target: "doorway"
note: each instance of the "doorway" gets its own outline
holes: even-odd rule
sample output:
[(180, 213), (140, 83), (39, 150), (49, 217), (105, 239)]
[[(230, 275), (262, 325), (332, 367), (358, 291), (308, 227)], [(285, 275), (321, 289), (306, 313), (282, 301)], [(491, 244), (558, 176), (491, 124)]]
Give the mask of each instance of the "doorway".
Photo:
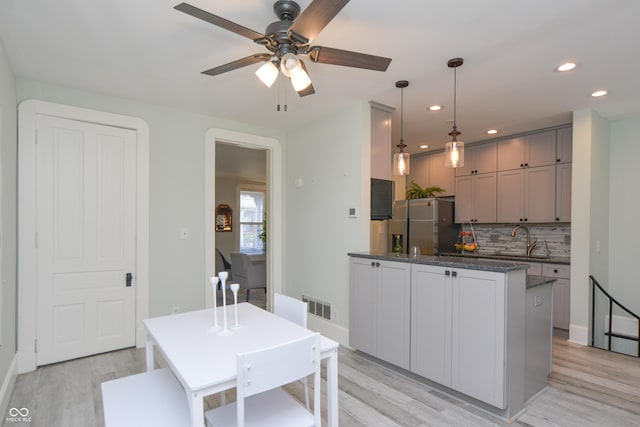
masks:
[[(266, 158), (266, 177), (265, 182), (267, 190), (266, 213), (268, 218), (269, 228), (265, 244), (269, 248), (266, 252), (267, 278), (267, 293), (266, 304), (267, 308), (271, 307), (271, 300), (274, 292), (282, 292), (283, 287), (282, 278), (282, 157), (280, 142), (273, 138), (235, 132), (222, 129), (210, 129), (207, 133), (205, 139), (205, 181), (204, 185), (205, 193), (205, 266), (204, 279), (208, 282), (209, 277), (215, 276), (215, 251), (218, 239), (229, 238), (223, 233), (216, 233), (214, 229), (215, 221), (214, 215), (216, 204), (216, 147), (219, 143), (230, 148), (256, 150), (263, 151)], [(205, 297), (206, 306), (210, 308), (213, 304), (213, 292), (207, 291)], [(233, 242), (234, 248), (237, 243)]]

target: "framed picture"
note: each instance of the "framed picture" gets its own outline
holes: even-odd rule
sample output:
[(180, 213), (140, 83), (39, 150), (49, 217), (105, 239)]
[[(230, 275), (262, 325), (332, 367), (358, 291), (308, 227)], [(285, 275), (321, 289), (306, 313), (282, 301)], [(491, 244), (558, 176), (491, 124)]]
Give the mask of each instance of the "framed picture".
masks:
[(225, 204), (219, 204), (215, 210), (215, 232), (232, 232), (232, 210), (229, 205)]

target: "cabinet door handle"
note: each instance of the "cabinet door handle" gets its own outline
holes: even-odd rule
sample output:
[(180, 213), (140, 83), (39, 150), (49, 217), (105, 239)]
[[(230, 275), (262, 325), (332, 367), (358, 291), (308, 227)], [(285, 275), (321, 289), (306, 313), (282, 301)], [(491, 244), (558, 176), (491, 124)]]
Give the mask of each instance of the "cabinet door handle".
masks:
[(556, 161), (559, 162), (562, 160), (559, 158), (557, 158)]
[(524, 167), (524, 164), (522, 163), (521, 162), (520, 167)]
[(378, 262), (374, 263), (376, 264), (376, 267), (380, 267), (380, 263)]
[(525, 163), (525, 167), (528, 167), (528, 163)]
[(554, 273), (558, 273), (558, 270), (556, 269), (554, 269)]
[(373, 260), (371, 263), (372, 268), (373, 267), (375, 266), (375, 262)]
[(452, 275), (453, 277), (457, 277), (457, 272), (456, 271), (452, 271)]
[(449, 276), (451, 274), (449, 270), (445, 270), (445, 276)]
[(558, 217), (556, 217), (556, 221), (560, 221), (560, 218)]
[(131, 287), (132, 285), (132, 273), (126, 273), (125, 278), (125, 287)]

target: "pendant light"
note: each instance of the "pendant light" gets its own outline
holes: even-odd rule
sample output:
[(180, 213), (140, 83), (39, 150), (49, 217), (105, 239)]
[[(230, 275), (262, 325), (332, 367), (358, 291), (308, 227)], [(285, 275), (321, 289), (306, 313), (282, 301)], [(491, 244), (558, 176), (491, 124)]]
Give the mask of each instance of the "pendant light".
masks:
[(401, 176), (404, 175), (408, 175), (410, 171), (410, 154), (404, 151), (404, 148), (408, 145), (404, 144), (403, 135), (403, 89), (409, 86), (409, 82), (405, 80), (400, 80), (395, 83), (396, 87), (401, 89), (401, 106), (400, 129), (400, 143), (396, 145), (399, 149), (398, 153), (394, 154), (393, 165), (393, 174)]
[(452, 131), (448, 134), (452, 137), (451, 141), (447, 142), (445, 146), (445, 166), (455, 168), (464, 166), (464, 143), (456, 139), (461, 133), (457, 131), (456, 118), (456, 101), (457, 77), (456, 72), (457, 68), (463, 64), (463, 58), (454, 58), (449, 60), (447, 64), (449, 68), (454, 68), (454, 114)]

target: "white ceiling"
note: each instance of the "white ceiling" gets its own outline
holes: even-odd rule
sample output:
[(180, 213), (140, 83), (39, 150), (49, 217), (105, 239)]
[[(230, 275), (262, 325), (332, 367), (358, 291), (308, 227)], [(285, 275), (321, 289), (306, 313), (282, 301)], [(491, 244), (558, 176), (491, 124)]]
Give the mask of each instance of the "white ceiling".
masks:
[[(314, 63), (307, 64), (317, 94), (301, 98), (285, 83), (267, 90), (253, 74), (259, 64), (214, 77), (203, 75), (201, 71), (253, 54), (267, 51), (249, 40), (172, 9), (180, 0), (121, 0), (99, 1), (73, 0), (1, 0), (0, 5), (0, 36), (15, 74), (20, 77), (286, 130), (298, 127), (321, 116), (332, 114), (359, 100), (372, 100), (395, 107), (394, 120), (399, 120), (400, 90), (394, 87), (397, 80), (406, 79), (411, 83), (404, 93), (404, 140), (414, 154), (423, 142), (440, 149), (448, 137), (453, 110), (453, 70), (446, 65), (448, 59), (461, 56), (466, 62), (458, 71), (458, 129), (463, 133), (459, 139), (469, 142), (488, 138), (484, 131), (495, 126), (505, 135), (570, 122), (572, 110), (591, 107), (604, 117), (615, 120), (640, 112), (639, 0), (544, 0), (526, 1), (504, 0), (408, 0), (393, 2), (374, 0), (351, 0), (315, 39), (313, 44), (391, 57), (392, 61), (386, 73)], [(272, 10), (273, 0), (189, 0), (191, 4), (262, 33), (276, 18)], [(573, 72), (562, 74), (553, 69), (565, 60), (575, 60), (579, 66)], [(445, 106), (444, 112), (428, 113), (425, 108), (434, 102)], [(596, 99), (589, 94), (603, 87), (610, 95)], [(281, 104), (288, 103), (288, 112), (276, 111), (279, 95)], [(394, 144), (398, 142), (399, 126), (394, 126)], [(298, 1), (304, 10), (311, 0)]]

